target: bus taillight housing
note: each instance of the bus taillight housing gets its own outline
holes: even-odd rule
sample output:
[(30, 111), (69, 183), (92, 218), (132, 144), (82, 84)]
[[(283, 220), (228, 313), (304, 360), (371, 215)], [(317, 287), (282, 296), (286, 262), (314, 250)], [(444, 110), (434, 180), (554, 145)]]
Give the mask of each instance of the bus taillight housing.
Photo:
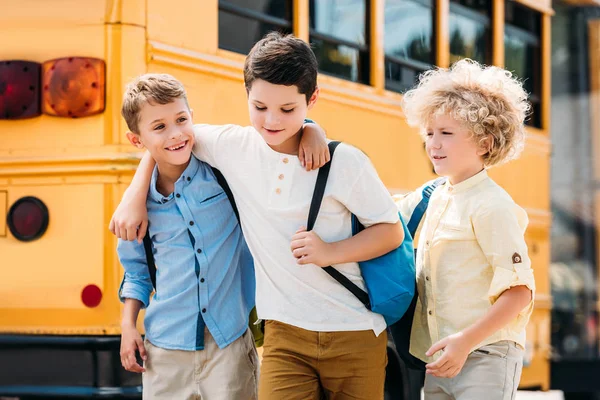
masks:
[(68, 57), (47, 61), (42, 64), (42, 113), (55, 116), (76, 118), (89, 116), (103, 112), (105, 107), (105, 61), (96, 58)]
[(17, 200), (11, 207), (7, 215), (7, 224), (13, 236), (18, 240), (26, 242), (35, 240), (39, 238), (46, 232), (49, 222), (49, 215), (47, 206), (39, 199), (35, 197), (28, 196)]
[(0, 119), (21, 119), (35, 117), (41, 115), (40, 100), (40, 76), (41, 64), (33, 62), (14, 60), (0, 61)]

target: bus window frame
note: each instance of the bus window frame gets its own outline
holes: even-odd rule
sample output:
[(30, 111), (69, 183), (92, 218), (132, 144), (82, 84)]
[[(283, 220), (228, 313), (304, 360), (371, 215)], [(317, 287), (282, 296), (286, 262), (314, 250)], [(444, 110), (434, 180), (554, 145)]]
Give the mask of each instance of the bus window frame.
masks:
[[(249, 20), (276, 26), (282, 30), (287, 32), (292, 33), (294, 28), (294, 0), (290, 0), (291, 12), (290, 20), (275, 17), (266, 13), (262, 13), (251, 9), (236, 5), (225, 0), (218, 0), (218, 12), (222, 12)], [(248, 54), (242, 52), (239, 50), (227, 45), (222, 44), (219, 39), (218, 48), (220, 49), (230, 51), (239, 54)], [(219, 30), (219, 26), (217, 24), (217, 30)]]
[[(475, 9), (470, 8), (455, 1), (449, 0), (448, 3), (448, 29), (449, 41), (451, 36), (450, 27), (453, 14), (470, 20), (485, 26), (486, 34), (486, 47), (484, 50), (484, 55), (485, 59), (483, 61), (475, 60), (486, 65), (491, 65), (493, 60), (493, 48), (494, 44), (493, 39), (493, 23), (494, 19), (493, 10), (493, 2), (489, 1), (489, 6), (485, 14)], [(452, 59), (452, 54), (449, 49), (450, 54), (449, 55)], [(467, 57), (461, 56), (461, 60)]]

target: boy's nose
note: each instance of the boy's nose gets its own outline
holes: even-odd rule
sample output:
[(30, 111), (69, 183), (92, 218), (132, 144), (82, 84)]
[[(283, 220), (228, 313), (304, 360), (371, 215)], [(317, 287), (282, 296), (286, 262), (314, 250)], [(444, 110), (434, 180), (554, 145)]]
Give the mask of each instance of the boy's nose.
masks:
[(279, 124), (279, 118), (275, 115), (271, 114), (267, 114), (265, 121), (268, 129), (269, 128), (276, 128)]

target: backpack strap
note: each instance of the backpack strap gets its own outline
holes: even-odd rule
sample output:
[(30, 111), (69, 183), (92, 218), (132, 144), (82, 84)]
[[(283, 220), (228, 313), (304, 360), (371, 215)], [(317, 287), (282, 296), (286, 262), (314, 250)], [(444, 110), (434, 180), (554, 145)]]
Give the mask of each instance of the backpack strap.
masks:
[[(152, 249), (152, 242), (150, 236), (148, 228), (146, 234), (143, 240), (144, 247), (146, 259), (147, 264), (149, 273), (153, 287), (156, 291), (156, 267)], [(226, 194), (230, 202), (239, 224), (240, 220), (239, 217), (239, 213), (231, 190), (226, 180), (222, 174), (218, 169), (211, 167), (217, 181), (222, 188)]]
[(442, 178), (435, 179), (431, 184), (424, 186), (422, 193), (422, 199), (415, 208), (407, 225), (410, 234), (414, 238), (416, 232), (421, 220), (427, 209), (429, 202), (430, 198), (434, 191), (437, 187), (442, 185), (446, 182), (446, 178)]
[[(328, 144), (330, 155), (330, 161), (321, 167), (319, 170), (309, 212), (307, 227), (308, 231), (312, 230), (319, 212), (326, 186), (331, 164), (335, 150), (340, 143), (341, 142), (333, 141)], [(362, 302), (367, 309), (371, 309), (368, 293), (361, 289), (340, 272), (331, 266), (323, 267), (322, 269), (343, 286)]]

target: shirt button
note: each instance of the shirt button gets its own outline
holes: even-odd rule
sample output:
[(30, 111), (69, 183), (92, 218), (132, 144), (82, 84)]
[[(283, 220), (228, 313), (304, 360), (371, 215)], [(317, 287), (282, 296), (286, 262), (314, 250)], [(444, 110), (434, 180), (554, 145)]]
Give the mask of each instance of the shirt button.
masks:
[(203, 308), (202, 311), (202, 313), (206, 313), (206, 308)]
[(450, 192), (454, 191), (453, 190), (453, 187), (449, 187), (448, 190)]
[(428, 313), (430, 315), (432, 315), (433, 313), (430, 309)]
[(187, 177), (187, 180), (188, 182), (191, 181), (191, 177)]
[(285, 158), (282, 160), (284, 164), (287, 164), (289, 161), (289, 159), (287, 158)]
[(181, 196), (178, 192), (176, 195), (177, 198), (180, 198)]
[(284, 175), (282, 174), (281, 173), (278, 177), (279, 180), (283, 180), (284, 179)]
[(429, 276), (426, 276), (426, 280), (429, 281), (430, 280)]
[(202, 277), (200, 280), (201, 283), (204, 283), (205, 281), (204, 277), (203, 279)]
[(197, 253), (199, 254), (203, 252), (202, 251), (201, 249), (197, 249)]
[(193, 226), (194, 224), (193, 220), (192, 222), (191, 220), (189, 223), (190, 226)]
[(428, 241), (426, 241), (426, 246), (429, 246), (430, 242)]
[(282, 189), (278, 188), (274, 191), (278, 194), (281, 194), (281, 190)]

